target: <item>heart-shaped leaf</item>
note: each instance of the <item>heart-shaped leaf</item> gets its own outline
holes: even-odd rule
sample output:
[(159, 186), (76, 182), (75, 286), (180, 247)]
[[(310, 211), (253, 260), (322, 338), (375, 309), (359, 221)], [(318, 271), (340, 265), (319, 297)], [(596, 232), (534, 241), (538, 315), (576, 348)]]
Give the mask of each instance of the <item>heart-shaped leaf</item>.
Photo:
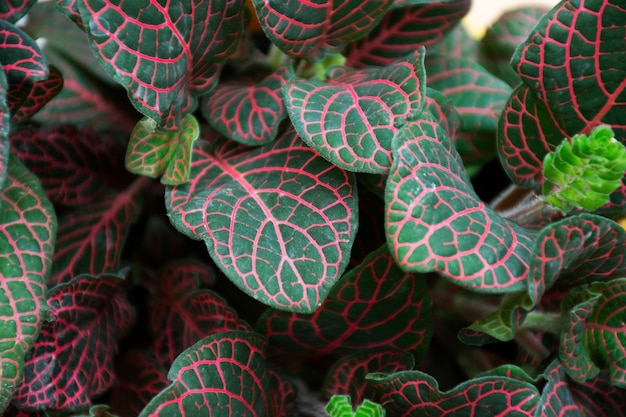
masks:
[(231, 330), (250, 330), (249, 326), (238, 318), (236, 312), (227, 306), (226, 301), (212, 291), (200, 289), (200, 282), (209, 280), (214, 273), (208, 266), (199, 263), (189, 262), (172, 263), (165, 267), (156, 279), (156, 293), (151, 303), (151, 325), (154, 336), (152, 344), (152, 351), (163, 366), (169, 366), (179, 354), (202, 338), (213, 334)]
[[(312, 315), (307, 315), (274, 310), (268, 310), (258, 322), (257, 329), (268, 337), (271, 348), (268, 355), (277, 361), (289, 360), (328, 355), (351, 353), (359, 350), (384, 347), (401, 349), (410, 352), (419, 360), (423, 358), (431, 338), (431, 302), (424, 277), (412, 274), (403, 273), (395, 264), (387, 248), (383, 246), (368, 256), (360, 266), (347, 273), (332, 290), (325, 302)], [(285, 351), (298, 353), (290, 358), (285, 356)]]
[[(16, 157), (11, 155), (8, 162), (8, 170), (0, 196), (0, 277), (0, 375), (0, 412), (6, 409), (22, 376), (22, 366), (25, 356), (36, 341), (47, 310), (45, 303), (46, 295), (46, 282), (51, 266), (57, 228), (56, 217), (52, 204), (47, 200), (36, 176), (29, 172)], [(6, 147), (3, 153), (9, 154)]]
[(438, 1), (418, 2), (419, 4), (401, 4), (396, 1), (392, 9), (387, 12), (377, 26), (365, 37), (359, 41), (351, 44), (346, 54), (348, 66), (358, 68), (371, 65), (384, 66), (390, 64), (394, 61), (413, 52), (421, 46), (429, 47), (443, 38), (447, 32), (453, 28), (470, 9), (471, 0), (460, 0), (446, 1)]
[(133, 2), (112, 2), (108, 0), (76, 0), (78, 9), (93, 51), (107, 73), (128, 90), (133, 105), (146, 116), (156, 121), (159, 127), (168, 130), (178, 130), (181, 119), (195, 107), (196, 97), (210, 91), (216, 84), (222, 67), (236, 49), (244, 30), (244, 0), (224, 0), (194, 2), (181, 9), (179, 3), (160, 4), (151, 2), (139, 7)]
[(533, 232), (501, 217), (483, 203), (475, 193), (457, 152), (453, 148), (444, 130), (431, 120), (423, 119), (408, 125), (394, 143), (394, 161), (386, 187), (386, 228), (388, 240), (394, 257), (403, 270), (417, 272), (438, 271), (458, 285), (482, 292), (511, 292), (525, 288), (525, 281), (534, 236)]
[(307, 80), (295, 78), (284, 87), (284, 94), (289, 115), (296, 130), (306, 143), (318, 151), (323, 157), (339, 167), (355, 172), (386, 173), (391, 165), (391, 141), (398, 130), (406, 121), (419, 115), (425, 102), (425, 77), (423, 63), (425, 49), (421, 48), (409, 56), (384, 68), (368, 68), (360, 70), (352, 70), (342, 67), (329, 70), (330, 81), (324, 82), (317, 79)]
[(353, 404), (360, 404), (364, 398), (368, 385), (365, 378), (369, 373), (380, 372), (390, 373), (412, 369), (416, 363), (412, 355), (404, 351), (388, 348), (381, 348), (358, 351), (343, 357), (337, 362), (333, 366), (328, 372), (321, 389), (324, 397), (328, 399), (334, 395), (349, 395)]
[(491, 416), (533, 416), (537, 408), (540, 395), (535, 386), (527, 382), (502, 376), (486, 376), (474, 378), (459, 385), (448, 391), (443, 392), (439, 390), (438, 382), (431, 376), (419, 371), (405, 371), (392, 374), (371, 374), (366, 378), (370, 384), (380, 395), (376, 399), (377, 403), (385, 404), (385, 408), (394, 416), (401, 417), (417, 416), (432, 417), (448, 416), (455, 417), (480, 415)]
[(213, 127), (225, 136), (240, 143), (247, 145), (261, 145), (272, 141), (276, 138), (280, 124), (287, 116), (283, 99), (282, 87), (294, 76), (292, 65), (282, 66), (258, 83), (236, 82), (228, 82), (219, 85), (215, 91), (207, 98), (202, 107), (203, 116)]
[(12, 109), (12, 119), (16, 121), (23, 121), (28, 119), (38, 112), (41, 108), (55, 97), (61, 90), (63, 86), (63, 76), (55, 66), (49, 66), (49, 75), (47, 79), (38, 81), (25, 83), (24, 86), (17, 87), (24, 96), (18, 107)]
[(32, 172), (38, 176), (46, 194), (53, 203), (68, 206), (88, 203), (103, 195), (109, 188), (125, 182), (123, 159), (125, 150), (123, 146), (109, 139), (105, 139), (90, 130), (76, 128), (71, 125), (50, 125), (43, 127), (26, 127), (13, 131), (10, 136), (12, 150)]
[(48, 281), (50, 287), (66, 282), (83, 273), (97, 275), (108, 272), (117, 272), (124, 243), (131, 224), (135, 222), (140, 212), (139, 196), (136, 187), (132, 186), (117, 195), (106, 195), (94, 202), (63, 215), (59, 221), (59, 237), (54, 257), (54, 261), (51, 275)]
[(569, 387), (579, 408), (585, 416), (612, 417), (622, 417), (626, 416), (626, 398), (623, 389), (610, 384), (609, 376), (603, 372), (594, 378), (583, 383), (569, 382)]
[(117, 345), (118, 338), (129, 329), (134, 317), (133, 309), (119, 289), (125, 279), (115, 275), (102, 275), (97, 277), (81, 275), (67, 283), (57, 286), (50, 290), (48, 301), (50, 320), (43, 325), (40, 337), (25, 362), (23, 379), (12, 402), (19, 408), (63, 410), (83, 407), (91, 404), (92, 398), (107, 391), (114, 382), (113, 360)]
[(8, 0), (0, 4), (0, 19), (2, 19), (14, 23), (16, 22), (27, 13), (30, 8), (38, 1), (36, 0)]
[(167, 377), (167, 372), (156, 359), (149, 352), (133, 350), (126, 353), (116, 366), (115, 371), (117, 382), (113, 387), (110, 394), (110, 403), (113, 411), (121, 417), (136, 417), (149, 402), (154, 397), (169, 385)]
[(167, 376), (173, 382), (159, 394), (144, 408), (139, 417), (150, 417), (157, 416), (178, 417), (196, 415), (210, 415), (216, 417), (230, 417), (234, 416), (251, 417), (267, 416), (271, 389), (270, 377), (264, 357), (265, 341), (260, 335), (248, 332), (232, 331), (217, 334), (203, 339), (177, 356)]
[(560, 288), (571, 288), (595, 281), (609, 280), (617, 276), (626, 276), (626, 247), (620, 243), (626, 241), (626, 233), (621, 225), (602, 217), (589, 214), (575, 215), (551, 224), (542, 230), (536, 238), (532, 253), (537, 254), (531, 258), (528, 279), (528, 289), (530, 297), (534, 304), (538, 304), (544, 293), (556, 285)]
[(303, 144), (294, 131), (288, 131), (275, 142), (255, 148), (245, 147), (223, 138), (212, 138), (212, 142), (199, 141), (194, 149), (189, 183), (166, 189), (166, 204), (171, 221), (181, 232), (192, 238), (204, 240), (212, 258), (225, 274), (242, 290), (262, 302), (277, 308), (309, 313), (319, 307), (347, 265), (356, 230), (357, 208), (355, 181), (351, 175), (329, 164), (310, 148)]
[(156, 125), (150, 118), (144, 118), (138, 122), (131, 135), (127, 148), (125, 163), (128, 170), (133, 173), (153, 177), (161, 176), (161, 183), (169, 185), (182, 184), (188, 180), (191, 160), (191, 152), (193, 144), (200, 134), (200, 128), (194, 115), (188, 114), (180, 122), (180, 128), (176, 131), (170, 131), (156, 130)]
[(387, 8), (392, 4), (392, 0), (323, 0), (315, 2), (302, 2), (298, 0), (252, 0), (253, 4), (262, 27), (268, 38), (283, 51), (292, 56), (305, 58), (310, 61), (318, 61), (328, 55), (340, 53), (348, 43), (355, 41), (369, 32), (382, 17)]

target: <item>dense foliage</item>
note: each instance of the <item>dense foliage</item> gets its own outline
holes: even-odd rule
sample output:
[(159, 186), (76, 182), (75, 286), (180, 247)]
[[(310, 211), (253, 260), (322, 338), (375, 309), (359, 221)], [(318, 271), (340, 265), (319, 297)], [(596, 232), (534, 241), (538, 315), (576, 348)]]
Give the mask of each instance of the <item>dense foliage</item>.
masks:
[(4, 416), (324, 416), (444, 416), (626, 416), (626, 233), (618, 221), (626, 214), (626, 47), (626, 7), (619, 0), (563, 0), (551, 10), (524, 8), (506, 13), (477, 41), (458, 24), (470, 7), (470, 0), (204, 0), (200, 1), (10, 0), (0, 5), (0, 336), (0, 414)]

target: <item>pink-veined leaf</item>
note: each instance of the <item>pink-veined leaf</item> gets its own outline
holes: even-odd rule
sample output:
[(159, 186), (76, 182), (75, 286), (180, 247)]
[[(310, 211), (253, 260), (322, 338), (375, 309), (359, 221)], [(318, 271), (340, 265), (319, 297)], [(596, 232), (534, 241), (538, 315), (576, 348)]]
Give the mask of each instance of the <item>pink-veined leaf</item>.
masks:
[(115, 275), (102, 275), (97, 277), (86, 275), (81, 275), (67, 283), (52, 288), (49, 293), (48, 302), (50, 319), (43, 325), (40, 337), (27, 357), (24, 368), (24, 375), (12, 403), (21, 408), (40, 410), (48, 409), (63, 410), (91, 405), (92, 398), (107, 391), (114, 382), (113, 361), (119, 337), (129, 329), (134, 317), (134, 311), (123, 294), (119, 290), (124, 281), (122, 277)]
[(371, 374), (367, 377), (367, 381), (378, 394), (376, 398), (378, 403), (385, 404), (385, 408), (394, 416), (399, 417), (421, 416), (426, 417), (438, 417), (442, 416), (453, 417), (484, 415), (488, 416), (519, 417), (523, 416), (534, 417), (540, 395), (535, 386), (522, 380), (499, 376), (486, 376), (474, 378), (459, 385), (448, 391), (443, 392), (439, 390), (438, 382), (431, 376), (419, 371), (403, 371), (398, 373), (388, 374)]
[(384, 347), (400, 349), (410, 352), (419, 360), (423, 358), (431, 339), (431, 302), (424, 277), (403, 272), (398, 268), (385, 245), (369, 255), (360, 266), (347, 273), (332, 290), (325, 302), (312, 314), (299, 314), (269, 309), (259, 320), (257, 330), (268, 337), (270, 346), (267, 356), (278, 362), (299, 360), (333, 354), (351, 353), (359, 350)]
[(181, 119), (195, 107), (196, 97), (209, 92), (216, 84), (223, 65), (236, 50), (244, 30), (244, 12), (245, 2), (241, 0), (198, 1), (182, 4), (175, 2), (162, 5), (155, 0), (150, 0), (139, 7), (133, 2), (112, 2), (108, 0), (76, 0), (77, 5), (93, 51), (108, 74), (128, 90), (131, 101), (140, 112), (156, 121), (159, 127), (168, 130), (178, 130)]
[(294, 75), (292, 65), (284, 65), (258, 83), (234, 81), (220, 84), (202, 105), (202, 112), (204, 117), (214, 128), (225, 136), (240, 143), (247, 145), (261, 145), (272, 141), (276, 138), (280, 124), (288, 116), (284, 105), (282, 88)]
[(445, 131), (450, 139), (454, 142), (461, 125), (461, 119), (457, 110), (448, 97), (437, 90), (427, 87), (426, 92), (427, 96), (425, 109), (430, 113), (437, 122)]
[(149, 352), (133, 350), (126, 353), (115, 367), (115, 374), (118, 382), (111, 388), (110, 398), (110, 404), (113, 411), (121, 417), (136, 417), (152, 398), (158, 394), (170, 384), (167, 378), (167, 372), (157, 360)]
[(10, 152), (9, 133), (11, 128), (10, 123), (10, 112), (8, 104), (6, 100), (7, 85), (6, 74), (0, 69), (0, 189), (1, 189), (6, 177), (8, 166)]
[(32, 6), (38, 1), (36, 0), (6, 0), (0, 4), (0, 19), (2, 19), (14, 23), (16, 22), (27, 13)]
[(479, 340), (484, 344), (490, 340), (480, 337), (478, 333), (484, 333), (499, 341), (509, 341), (513, 339), (532, 306), (525, 291), (524, 292), (509, 293), (504, 296), (498, 310), (472, 323), (467, 329), (477, 333), (463, 332), (460, 338), (470, 342), (470, 344), (477, 344)]
[(386, 67), (352, 70), (344, 67), (332, 68), (329, 72), (330, 79), (325, 82), (315, 79), (307, 80), (299, 78), (292, 79), (283, 89), (288, 112), (295, 129), (305, 142), (319, 152), (323, 157), (341, 168), (355, 172), (386, 173), (391, 165), (391, 143), (394, 136), (407, 120), (418, 116), (425, 102), (424, 48), (420, 49), (414, 53)]
[[(0, 279), (0, 355), (0, 413), (6, 409), (22, 377), (23, 363), (26, 355), (36, 341), (47, 311), (45, 302), (47, 293), (46, 282), (51, 266), (57, 228), (56, 217), (52, 204), (47, 200), (36, 176), (29, 172), (15, 156), (11, 155), (8, 161), (8, 168), (0, 196)], [(8, 147), (3, 151), (8, 154)]]
[(437, 271), (460, 286), (483, 292), (510, 292), (525, 288), (525, 281), (535, 232), (522, 228), (513, 222), (501, 217), (483, 203), (475, 193), (458, 154), (442, 128), (431, 120), (424, 118), (407, 126), (394, 142), (394, 161), (386, 188), (386, 231), (391, 250), (400, 267), (408, 271), (420, 272)]
[(212, 142), (198, 141), (194, 149), (189, 183), (167, 188), (166, 203), (169, 217), (176, 228), (189, 237), (204, 241), (212, 258), (221, 269), (239, 288), (259, 301), (277, 308), (301, 312), (310, 312), (319, 307), (348, 264), (350, 251), (356, 231), (357, 203), (354, 177), (327, 162), (298, 138), (294, 131), (290, 130), (273, 143), (254, 148), (246, 147), (222, 138), (208, 138)]
[(351, 44), (346, 53), (347, 60), (346, 65), (357, 68), (371, 65), (382, 66), (389, 65), (394, 61), (413, 52), (421, 46), (429, 47), (442, 39), (448, 31), (454, 28), (470, 8), (471, 0), (456, 0), (454, 1), (430, 1), (422, 4), (410, 5), (403, 7), (394, 7), (386, 13), (378, 25), (366, 36), (357, 42)]
[(583, 416), (569, 388), (564, 367), (555, 359), (548, 367), (544, 373), (544, 377), (547, 382), (543, 388), (541, 396), (539, 400), (538, 409), (541, 409), (540, 417), (583, 417)]
[(570, 381), (569, 387), (584, 417), (622, 417), (626, 416), (626, 396), (623, 389), (610, 384), (609, 376), (604, 371), (597, 376), (583, 383), (577, 383)]
[(14, 130), (10, 136), (12, 150), (33, 173), (37, 175), (47, 196), (53, 203), (69, 206), (89, 203), (100, 197), (110, 188), (123, 185), (130, 179), (124, 169), (124, 156), (125, 148), (120, 144), (110, 139), (103, 138), (96, 133), (86, 129), (80, 129), (70, 125), (49, 125), (42, 127), (25, 127)]
[(294, 57), (301, 57), (314, 62), (332, 54), (341, 53), (345, 46), (367, 34), (383, 16), (388, 7), (392, 4), (392, 0), (324, 0), (313, 2), (304, 2), (297, 0), (252, 0), (254, 6), (262, 28), (269, 39), (284, 52)]
[(479, 45), (477, 40), (471, 35), (469, 33), (463, 24), (458, 24), (444, 36), (444, 38), (428, 49), (429, 53), (457, 58), (464, 58), (476, 61), (479, 55)]
[(537, 254), (531, 258), (528, 279), (528, 290), (533, 303), (537, 304), (545, 292), (551, 289), (553, 285), (563, 288), (571, 288), (595, 281), (607, 281), (616, 277), (626, 276), (626, 247), (621, 243), (626, 241), (626, 233), (621, 225), (602, 217), (589, 214), (583, 214), (563, 219), (544, 228), (536, 238), (532, 253)]
[(283, 373), (281, 370), (274, 366), (268, 364), (268, 371), (270, 375), (271, 387), (272, 387), (270, 404), (271, 416), (276, 416), (280, 417), (288, 415), (287, 412), (287, 405), (296, 398), (297, 393), (295, 384), (287, 377)]
[(59, 237), (56, 248), (51, 276), (48, 281), (49, 287), (71, 280), (77, 275), (85, 273), (95, 275), (110, 272), (117, 272), (124, 243), (131, 224), (135, 222), (140, 212), (140, 205), (137, 185), (140, 184), (136, 182), (127, 189), (117, 194), (106, 194), (102, 198), (81, 207), (62, 216), (59, 220)]
[(404, 351), (385, 347), (385, 348), (358, 351), (345, 356), (335, 363), (328, 373), (323, 383), (321, 391), (325, 399), (329, 399), (334, 395), (350, 395), (352, 404), (360, 404), (366, 396), (367, 384), (365, 378), (368, 373), (383, 372), (390, 373), (413, 369), (415, 361), (412, 355)]
[(194, 115), (188, 114), (181, 120), (179, 131), (163, 131), (157, 130), (152, 119), (144, 118), (138, 122), (132, 133), (128, 144), (125, 162), (127, 168), (130, 172), (151, 177), (161, 176), (161, 183), (169, 185), (182, 184), (188, 180), (191, 160), (193, 142), (197, 139), (200, 133), (200, 128)]
[(266, 342), (262, 336), (250, 332), (233, 331), (216, 334), (203, 339), (179, 355), (168, 372), (168, 378), (173, 382), (159, 394), (144, 408), (139, 417), (179, 417), (197, 415), (210, 415), (214, 417), (258, 417), (269, 416), (269, 410), (271, 390), (271, 379), (264, 356)]
[(61, 90), (63, 86), (63, 76), (55, 66), (49, 66), (49, 75), (47, 79), (33, 82), (25, 82), (25, 86), (17, 88), (26, 95), (20, 102), (19, 107), (12, 109), (12, 119), (16, 121), (23, 121), (31, 117), (39, 111), (42, 107), (53, 99)]
[(202, 290), (199, 284), (213, 279), (214, 272), (209, 266), (195, 262), (178, 262), (170, 264), (163, 269), (155, 281), (155, 294), (151, 303), (151, 326), (154, 337), (151, 348), (157, 359), (164, 366), (169, 366), (180, 353), (204, 337), (230, 330), (250, 330), (249, 326), (238, 318), (237, 313), (228, 306), (225, 300), (211, 290)]

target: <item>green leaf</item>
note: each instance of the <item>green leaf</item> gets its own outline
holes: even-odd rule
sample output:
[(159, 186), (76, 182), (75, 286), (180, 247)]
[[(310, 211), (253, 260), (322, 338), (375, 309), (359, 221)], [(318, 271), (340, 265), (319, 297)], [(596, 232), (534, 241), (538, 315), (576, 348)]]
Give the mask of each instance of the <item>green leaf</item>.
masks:
[(193, 142), (200, 136), (200, 128), (194, 115), (188, 114), (181, 121), (179, 131), (168, 131), (158, 130), (153, 119), (145, 118), (138, 122), (131, 135), (126, 154), (126, 168), (132, 173), (154, 177), (161, 176), (161, 183), (168, 185), (175, 185), (185, 183), (189, 178)]
[(215, 417), (267, 417), (271, 387), (270, 375), (264, 358), (265, 340), (259, 334), (237, 331), (216, 334), (201, 340), (178, 356), (169, 371), (168, 378), (173, 382), (159, 394), (144, 408), (138, 417), (175, 417), (209, 415)]
[(568, 212), (576, 207), (592, 211), (609, 202), (609, 197), (611, 193), (621, 186), (626, 166), (626, 147), (620, 142), (616, 140), (610, 126), (600, 125), (591, 130), (588, 136), (584, 134), (573, 135), (571, 142), (566, 139), (553, 151), (544, 156), (543, 167), (544, 182), (543, 187), (544, 199), (564, 213)]
[(352, 407), (350, 403), (350, 396), (335, 395), (329, 401), (325, 409), (330, 417), (385, 417), (385, 410), (379, 404), (366, 400), (358, 406), (354, 412), (352, 411)]
[(500, 341), (509, 341), (514, 338), (517, 330), (522, 324), (527, 313), (531, 306), (528, 295), (525, 291), (521, 292), (506, 294), (499, 309), (495, 312), (473, 323), (468, 329), (475, 332), (482, 332)]
[(6, 409), (20, 380), (25, 356), (32, 347), (38, 335), (47, 310), (46, 303), (47, 288), (45, 283), (50, 270), (56, 235), (57, 221), (53, 207), (46, 197), (36, 177), (26, 169), (16, 157), (10, 155), (8, 167), (8, 171), (0, 197), (0, 371), (0, 412)]
[(564, 367), (555, 359), (548, 367), (544, 373), (544, 376), (547, 382), (543, 388), (542, 393), (537, 409), (536, 417), (560, 417), (566, 415), (569, 417), (583, 417), (583, 414), (577, 404), (572, 392), (569, 387)]

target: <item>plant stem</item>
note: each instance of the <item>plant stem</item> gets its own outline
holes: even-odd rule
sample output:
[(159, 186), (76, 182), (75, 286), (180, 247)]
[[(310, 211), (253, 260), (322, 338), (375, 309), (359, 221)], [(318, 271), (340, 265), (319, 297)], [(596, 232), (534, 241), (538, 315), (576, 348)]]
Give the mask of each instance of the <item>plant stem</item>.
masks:
[(558, 334), (565, 328), (565, 321), (563, 315), (556, 313), (546, 313), (534, 311), (527, 314), (520, 328), (520, 329), (531, 330), (535, 330), (557, 334)]
[(530, 331), (522, 330), (516, 333), (515, 337), (515, 341), (523, 348), (532, 356), (540, 361), (546, 359), (550, 355), (550, 351), (546, 348), (538, 337), (538, 336)]
[(562, 213), (552, 208), (550, 204), (536, 196), (531, 190), (522, 189), (514, 185), (511, 185), (500, 193), (489, 205), (501, 216), (522, 225), (528, 225), (540, 223), (550, 220), (555, 220), (562, 217)]

